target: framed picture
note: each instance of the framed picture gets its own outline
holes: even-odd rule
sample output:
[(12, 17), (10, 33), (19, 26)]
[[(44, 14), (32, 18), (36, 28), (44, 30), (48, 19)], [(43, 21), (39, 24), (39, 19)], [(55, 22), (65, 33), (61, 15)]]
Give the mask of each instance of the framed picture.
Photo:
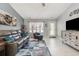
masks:
[(9, 16), (11, 15), (4, 14), (6, 15), (0, 14), (0, 24), (5, 25), (11, 25), (9, 26), (13, 25), (11, 26), (16, 26), (16, 18)]

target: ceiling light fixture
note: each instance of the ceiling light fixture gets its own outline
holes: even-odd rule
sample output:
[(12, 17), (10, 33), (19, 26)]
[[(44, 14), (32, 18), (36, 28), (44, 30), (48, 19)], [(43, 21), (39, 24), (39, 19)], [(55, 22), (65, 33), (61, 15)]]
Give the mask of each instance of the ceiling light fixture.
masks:
[(45, 7), (47, 5), (44, 3), (42, 3), (42, 6)]

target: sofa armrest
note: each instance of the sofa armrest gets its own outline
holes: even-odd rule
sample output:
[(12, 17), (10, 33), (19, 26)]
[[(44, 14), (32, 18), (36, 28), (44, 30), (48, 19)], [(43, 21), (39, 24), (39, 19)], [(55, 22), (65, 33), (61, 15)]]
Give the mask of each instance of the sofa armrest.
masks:
[(17, 43), (15, 42), (11, 43), (6, 43), (5, 50), (6, 48), (5, 55), (8, 56), (12, 56), (16, 55), (17, 51)]

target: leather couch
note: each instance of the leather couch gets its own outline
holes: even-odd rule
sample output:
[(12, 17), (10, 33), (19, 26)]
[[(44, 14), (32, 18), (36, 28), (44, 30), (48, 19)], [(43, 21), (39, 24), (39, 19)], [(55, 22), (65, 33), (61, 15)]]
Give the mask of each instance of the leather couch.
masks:
[(5, 50), (6, 50), (5, 53), (6, 51), (5, 55), (8, 56), (12, 56), (16, 55), (16, 54), (18, 51), (20, 49), (26, 44), (28, 43), (29, 36), (25, 36), (27, 37), (17, 39), (16, 41), (10, 43), (6, 43)]
[[(17, 30), (11, 32), (9, 35), (11, 35), (15, 37), (15, 40), (12, 41), (12, 42), (7, 42), (5, 41), (6, 44), (5, 44), (5, 56), (13, 56), (16, 55), (17, 52), (18, 52), (19, 49), (21, 49), (23, 46), (25, 46), (25, 44), (27, 44), (29, 39), (29, 35), (27, 35), (25, 37), (22, 37), (19, 35), (21, 32), (20, 32)], [(2, 36), (3, 40), (6, 35), (3, 35), (3, 37)], [(10, 31), (7, 31), (7, 32), (6, 31), (2, 31), (7, 33), (7, 32), (10, 32)], [(7, 34), (8, 35), (8, 34)]]

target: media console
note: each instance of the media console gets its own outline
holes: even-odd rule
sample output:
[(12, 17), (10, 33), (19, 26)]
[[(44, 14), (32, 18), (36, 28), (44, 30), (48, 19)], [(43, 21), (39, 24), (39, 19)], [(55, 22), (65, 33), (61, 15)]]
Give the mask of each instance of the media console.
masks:
[(78, 50), (79, 50), (79, 31), (76, 31), (68, 30), (66, 31), (62, 31), (62, 35), (61, 33), (63, 41), (63, 42), (72, 47)]

